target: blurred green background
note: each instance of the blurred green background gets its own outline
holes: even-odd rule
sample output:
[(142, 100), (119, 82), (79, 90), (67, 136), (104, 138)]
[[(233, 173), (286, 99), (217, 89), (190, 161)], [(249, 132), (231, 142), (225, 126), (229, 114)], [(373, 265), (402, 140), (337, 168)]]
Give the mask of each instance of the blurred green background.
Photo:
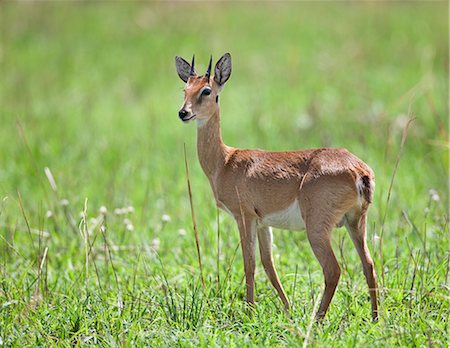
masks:
[[(52, 2), (0, 2), (0, 106), (0, 223), (1, 271), (0, 304), (16, 301), (0, 310), (0, 339), (9, 344), (81, 344), (85, 337), (95, 337), (96, 344), (199, 344), (238, 345), (251, 342), (257, 345), (310, 343), (327, 346), (370, 343), (403, 345), (444, 344), (448, 325), (448, 288), (448, 4), (444, 2), (234, 2), (230, 3), (176, 2), (147, 3), (107, 2)], [(257, 276), (261, 313), (238, 320), (243, 310), (242, 260), (234, 254), (239, 237), (232, 219), (222, 214), (221, 252), (217, 254), (216, 210), (210, 188), (196, 158), (196, 126), (182, 124), (176, 115), (183, 98), (183, 84), (175, 72), (174, 55), (190, 60), (195, 52), (199, 72), (205, 69), (211, 53), (215, 62), (224, 52), (231, 52), (234, 71), (221, 96), (221, 113), (224, 142), (235, 147), (285, 150), (327, 146), (347, 148), (375, 169), (377, 187), (369, 218), (370, 246), (381, 277), (381, 295), (386, 311), (378, 328), (368, 329), (369, 307), (359, 260), (344, 229), (336, 233), (335, 250), (346, 249), (340, 260), (346, 270), (329, 313), (328, 326), (313, 328), (312, 334), (305, 339), (313, 304), (322, 284), (320, 269), (310, 250), (304, 233), (275, 232), (278, 269), (290, 297), (299, 300), (291, 319), (285, 317), (262, 271)], [(162, 289), (172, 286), (175, 306), (199, 279), (184, 168), (183, 144), (186, 144), (208, 288), (199, 300), (209, 299), (195, 325), (184, 325), (171, 316)], [(137, 293), (149, 304), (144, 312), (108, 312), (104, 304), (117, 303), (117, 292), (135, 306)], [(88, 277), (85, 268), (82, 212), (86, 198), (91, 237)], [(388, 204), (388, 193), (404, 127), (413, 117)], [(214, 275), (218, 272), (230, 293), (215, 293)], [(36, 292), (42, 297), (31, 316), (25, 315)], [(404, 300), (402, 291), (416, 290), (425, 297)], [(103, 205), (107, 210), (107, 236), (99, 231), (106, 217), (97, 212)], [(54, 193), (43, 168), (49, 167), (58, 188)], [(140, 327), (139, 320), (151, 320), (153, 326)], [(134, 207), (124, 215), (115, 208)], [(220, 298), (220, 307), (207, 307)], [(414, 287), (416, 276), (424, 288)], [(57, 326), (63, 315), (68, 323)], [(425, 302), (424, 312), (414, 311)], [(79, 303), (94, 295), (95, 301)], [(259, 335), (253, 329), (260, 324)]]

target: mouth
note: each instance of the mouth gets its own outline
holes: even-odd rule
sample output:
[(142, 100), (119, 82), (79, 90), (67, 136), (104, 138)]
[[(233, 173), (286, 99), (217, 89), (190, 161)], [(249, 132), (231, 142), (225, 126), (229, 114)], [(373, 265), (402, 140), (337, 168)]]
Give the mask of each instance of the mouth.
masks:
[(184, 118), (181, 120), (185, 123), (186, 123), (193, 119), (196, 115), (197, 114), (194, 114), (189, 117), (185, 118)]

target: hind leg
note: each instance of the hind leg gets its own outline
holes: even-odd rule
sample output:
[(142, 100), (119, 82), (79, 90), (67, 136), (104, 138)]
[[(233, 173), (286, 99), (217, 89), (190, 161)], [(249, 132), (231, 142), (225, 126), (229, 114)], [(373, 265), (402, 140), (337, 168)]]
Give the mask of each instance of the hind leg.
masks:
[(376, 274), (374, 268), (374, 264), (369, 251), (366, 240), (366, 225), (367, 209), (365, 209), (361, 212), (353, 211), (350, 213), (346, 214), (345, 225), (352, 239), (361, 260), (365, 277), (369, 288), (372, 310), (372, 317), (374, 321), (378, 319), (377, 287), (376, 280)]
[(349, 210), (354, 204), (357, 198), (356, 193), (352, 179), (346, 176), (335, 177), (331, 176), (328, 176), (315, 179), (313, 183), (308, 184), (303, 187), (299, 195), (299, 199), (302, 216), (305, 222), (308, 238), (313, 251), (321, 266), (323, 271), (325, 283), (325, 287), (320, 306), (315, 318), (320, 319), (324, 317), (337, 287), (341, 272), (339, 265), (331, 246), (331, 233), (333, 229), (341, 220), (345, 212)]
[(316, 319), (322, 319), (325, 315), (333, 297), (340, 278), (341, 270), (331, 246), (330, 234), (334, 225), (328, 224), (307, 223), (307, 233), (310, 244), (314, 253), (322, 268), (325, 282), (325, 287), (319, 308), (316, 314)]
[(242, 253), (243, 255), (246, 284), (246, 301), (250, 304), (254, 305), (254, 294), (255, 284), (254, 280), (255, 268), (255, 257), (256, 235), (256, 228), (255, 219), (243, 216), (235, 216), (237, 222), (240, 234)]

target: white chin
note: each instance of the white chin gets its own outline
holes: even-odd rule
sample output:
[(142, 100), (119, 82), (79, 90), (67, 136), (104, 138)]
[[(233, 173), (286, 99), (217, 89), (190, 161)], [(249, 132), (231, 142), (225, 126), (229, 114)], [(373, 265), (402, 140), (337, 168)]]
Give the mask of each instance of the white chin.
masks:
[(206, 123), (208, 119), (206, 118), (202, 119), (196, 119), (197, 123), (197, 127), (199, 128), (204, 126)]

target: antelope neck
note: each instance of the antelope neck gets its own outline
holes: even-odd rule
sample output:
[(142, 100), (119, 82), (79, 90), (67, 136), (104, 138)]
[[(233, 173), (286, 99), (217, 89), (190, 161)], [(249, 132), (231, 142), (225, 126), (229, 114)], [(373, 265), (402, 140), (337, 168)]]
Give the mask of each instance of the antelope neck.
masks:
[(209, 178), (215, 174), (218, 170), (224, 166), (228, 148), (223, 142), (222, 140), (220, 128), (220, 112), (218, 109), (205, 123), (197, 128), (197, 149), (199, 160), (204, 172)]

